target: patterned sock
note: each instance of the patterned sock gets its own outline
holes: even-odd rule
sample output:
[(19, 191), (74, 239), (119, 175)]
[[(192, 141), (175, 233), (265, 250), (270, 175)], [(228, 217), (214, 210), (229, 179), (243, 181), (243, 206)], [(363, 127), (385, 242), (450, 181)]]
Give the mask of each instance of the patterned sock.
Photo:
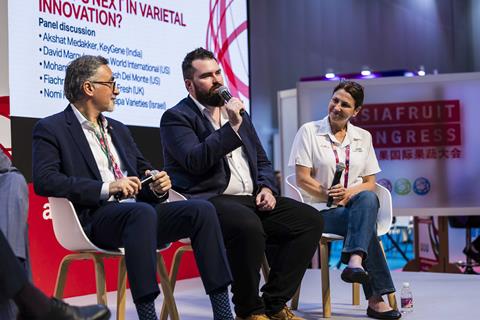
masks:
[(158, 320), (155, 309), (155, 306), (154, 301), (150, 301), (152, 302), (144, 302), (135, 304), (137, 313), (139, 318), (139, 320)]
[(227, 289), (225, 289), (209, 294), (214, 316), (214, 320), (234, 320), (230, 305), (229, 300)]

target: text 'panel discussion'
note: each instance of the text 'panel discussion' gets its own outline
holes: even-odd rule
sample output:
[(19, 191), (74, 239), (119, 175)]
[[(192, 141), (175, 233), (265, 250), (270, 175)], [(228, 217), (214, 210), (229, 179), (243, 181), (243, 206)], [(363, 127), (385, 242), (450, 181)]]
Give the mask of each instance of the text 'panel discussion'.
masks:
[(0, 320), (235, 320), (392, 319), (425, 320), (476, 319), (480, 285), (480, 143), (480, 0), (0, 0)]

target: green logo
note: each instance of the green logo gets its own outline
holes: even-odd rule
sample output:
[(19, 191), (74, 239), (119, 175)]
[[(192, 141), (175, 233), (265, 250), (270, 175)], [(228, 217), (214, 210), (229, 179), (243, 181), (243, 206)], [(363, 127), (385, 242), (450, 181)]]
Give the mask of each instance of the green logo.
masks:
[(394, 185), (394, 189), (397, 194), (402, 195), (406, 195), (411, 192), (412, 187), (410, 182), (408, 179), (404, 178), (399, 178), (401, 179), (396, 180)]

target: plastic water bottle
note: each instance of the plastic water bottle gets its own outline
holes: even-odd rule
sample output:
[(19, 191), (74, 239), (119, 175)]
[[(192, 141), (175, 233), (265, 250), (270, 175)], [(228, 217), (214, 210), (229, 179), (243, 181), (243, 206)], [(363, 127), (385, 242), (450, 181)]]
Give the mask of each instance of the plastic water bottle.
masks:
[(403, 285), (401, 292), (401, 313), (405, 314), (413, 311), (413, 297), (412, 292), (410, 288), (410, 284), (408, 282), (404, 282)]

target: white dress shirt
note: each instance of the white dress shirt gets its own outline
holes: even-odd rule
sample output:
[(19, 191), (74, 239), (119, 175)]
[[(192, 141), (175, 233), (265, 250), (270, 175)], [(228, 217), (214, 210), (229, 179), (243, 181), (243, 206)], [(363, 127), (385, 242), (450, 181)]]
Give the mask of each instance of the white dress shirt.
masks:
[[(227, 187), (222, 194), (237, 195), (252, 195), (254, 187), (248, 162), (248, 160), (243, 147), (239, 147), (226, 155), (231, 174), (230, 175), (230, 179)], [(220, 125), (213, 118), (208, 109), (201, 104), (194, 98), (190, 94), (190, 96), (201, 112), (210, 122), (216, 131), (221, 127), (229, 122), (227, 112), (223, 106), (220, 110)]]
[[(373, 147), (371, 134), (367, 131), (361, 128), (355, 126), (350, 123), (347, 124), (347, 133), (344, 139), (341, 143), (337, 140), (332, 132), (329, 121), (327, 116), (321, 120), (305, 123), (299, 130), (296, 135), (293, 143), (289, 161), (289, 166), (301, 165), (305, 167), (312, 168), (312, 176), (320, 183), (323, 188), (327, 189), (331, 186), (336, 168), (336, 158), (333, 149), (335, 147), (338, 154), (339, 162), (345, 163), (347, 146), (350, 146), (350, 160), (347, 186), (350, 187), (362, 183), (362, 177), (372, 175), (381, 171)], [(318, 203), (321, 200), (315, 198), (303, 191), (302, 192), (308, 202)], [(345, 170), (341, 178), (340, 183), (344, 186)]]
[[(109, 166), (109, 162), (105, 154), (102, 149), (93, 129), (90, 125), (90, 123), (76, 107), (72, 105), (72, 108), (81, 126), (89, 145), (100, 173), (103, 183), (100, 196), (100, 200), (114, 200), (113, 196), (109, 197), (109, 184), (116, 180), (113, 172)], [(124, 167), (116, 149), (112, 142), (111, 137), (107, 129), (105, 133), (106, 138), (108, 141), (108, 145), (113, 156), (124, 176), (127, 176), (127, 172)]]

